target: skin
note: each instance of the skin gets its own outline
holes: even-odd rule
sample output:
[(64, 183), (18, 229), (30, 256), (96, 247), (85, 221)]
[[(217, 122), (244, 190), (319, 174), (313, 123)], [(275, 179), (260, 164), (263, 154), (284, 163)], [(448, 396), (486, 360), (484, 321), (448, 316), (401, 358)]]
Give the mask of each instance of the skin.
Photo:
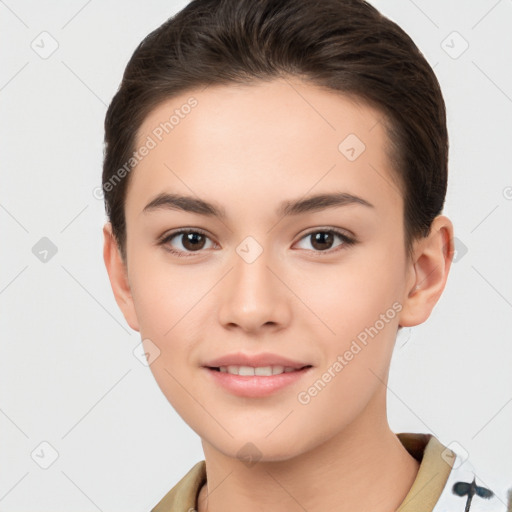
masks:
[[(443, 214), (435, 218), (429, 236), (415, 241), (411, 259), (406, 255), (403, 224), (403, 199), (386, 153), (386, 136), (379, 111), (345, 97), (297, 80), (282, 79), (245, 86), (214, 86), (173, 97), (153, 110), (138, 131), (138, 145), (192, 95), (199, 104), (133, 169), (125, 203), (127, 227), (127, 263), (122, 260), (109, 223), (104, 226), (104, 258), (115, 298), (129, 325), (162, 351), (150, 367), (161, 390), (178, 413), (202, 439), (208, 479), (199, 496), (198, 511), (359, 511), (388, 512), (399, 507), (414, 481), (419, 467), (390, 429), (386, 418), (386, 382), (398, 327), (418, 325), (427, 319), (445, 287), (453, 252), (453, 226)], [(248, 353), (273, 352), (314, 365), (307, 377), (265, 398), (237, 397), (215, 385), (201, 365), (209, 359), (241, 350)], [(307, 389), (343, 354), (361, 331), (373, 324), (397, 301), (402, 308), (380, 331), (307, 405), (297, 401), (298, 393)], [(280, 201), (333, 191), (348, 192), (374, 205), (349, 204), (287, 217), (275, 215)], [(227, 210), (223, 220), (166, 208), (143, 214), (143, 207), (160, 192), (180, 193), (211, 201)], [(157, 243), (161, 236), (179, 228), (202, 228), (208, 236), (197, 252), (180, 234), (166, 244), (189, 255), (179, 258)], [(337, 235), (319, 249), (310, 235), (334, 227), (357, 238), (354, 245), (345, 244)], [(352, 132), (367, 146), (357, 159), (349, 161), (337, 147)], [(253, 263), (247, 263), (235, 250), (248, 235), (254, 238), (264, 251)], [(236, 454), (247, 442), (256, 446), (260, 457), (255, 465), (246, 465)]]

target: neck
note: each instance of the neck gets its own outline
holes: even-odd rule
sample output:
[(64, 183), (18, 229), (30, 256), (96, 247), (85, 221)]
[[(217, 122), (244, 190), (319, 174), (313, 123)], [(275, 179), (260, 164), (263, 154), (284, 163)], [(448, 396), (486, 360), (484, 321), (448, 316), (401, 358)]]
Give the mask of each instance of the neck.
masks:
[[(289, 459), (280, 461), (258, 461), (255, 465), (247, 466), (241, 461), (225, 455), (203, 440), (207, 476), (208, 480), (199, 493), (198, 502), (198, 512), (230, 512), (235, 510), (276, 512), (284, 510), (292, 512), (323, 512), (333, 510), (340, 512), (359, 511), (388, 512), (399, 507), (413, 483), (420, 464), (411, 456), (388, 426), (385, 411), (385, 386), (382, 395), (374, 400), (358, 418), (339, 433), (313, 449)], [(376, 418), (385, 418), (379, 422)]]

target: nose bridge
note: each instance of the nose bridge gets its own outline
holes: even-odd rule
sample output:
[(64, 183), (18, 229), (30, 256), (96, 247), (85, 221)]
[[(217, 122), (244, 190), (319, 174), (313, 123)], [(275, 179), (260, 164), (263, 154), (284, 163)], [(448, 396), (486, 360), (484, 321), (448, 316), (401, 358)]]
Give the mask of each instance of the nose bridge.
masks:
[[(236, 249), (236, 255), (234, 258), (234, 270), (231, 283), (233, 296), (237, 296), (241, 300), (246, 303), (246, 307), (252, 308), (261, 307), (263, 301), (267, 304), (272, 292), (271, 288), (276, 284), (272, 282), (273, 276), (268, 267), (271, 266), (271, 250), (267, 248), (263, 249), (263, 246), (252, 237), (247, 237)], [(265, 297), (268, 301), (264, 301)]]
[(283, 290), (279, 289), (280, 283), (268, 267), (272, 268), (272, 251), (263, 247), (259, 242), (252, 237), (247, 237), (238, 246), (232, 260), (233, 268), (229, 274), (223, 296), (223, 300), (220, 310), (220, 320), (224, 325), (231, 324), (236, 324), (247, 330), (252, 330), (268, 323), (280, 324), (285, 320), (283, 313), (287, 308), (285, 307)]

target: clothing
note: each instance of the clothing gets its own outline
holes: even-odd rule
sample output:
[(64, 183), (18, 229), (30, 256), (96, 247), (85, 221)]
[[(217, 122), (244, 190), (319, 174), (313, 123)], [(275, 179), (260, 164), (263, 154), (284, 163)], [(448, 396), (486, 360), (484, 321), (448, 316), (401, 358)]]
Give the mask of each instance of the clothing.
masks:
[[(464, 457), (443, 445), (437, 438), (430, 434), (398, 433), (397, 437), (412, 456), (420, 462), (419, 470), (411, 488), (396, 512), (512, 512), (512, 502), (507, 509), (505, 492), (497, 494), (487, 488), (476, 476), (472, 467)], [(150, 512), (192, 512), (197, 510), (197, 499), (200, 489), (206, 481), (206, 466), (204, 460), (194, 465), (190, 470), (165, 496)], [(466, 506), (470, 498), (469, 508)]]

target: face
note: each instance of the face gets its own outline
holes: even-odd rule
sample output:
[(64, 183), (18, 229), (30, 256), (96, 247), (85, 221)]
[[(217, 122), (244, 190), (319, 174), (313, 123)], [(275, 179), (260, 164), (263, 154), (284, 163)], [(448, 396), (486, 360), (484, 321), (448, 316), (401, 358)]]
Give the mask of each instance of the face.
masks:
[[(404, 305), (414, 279), (405, 252), (402, 199), (386, 154), (386, 137), (379, 112), (347, 97), (296, 81), (278, 80), (250, 86), (213, 86), (174, 97), (152, 111), (138, 131), (137, 148), (150, 147), (132, 172), (125, 205), (127, 229), (127, 278), (130, 292), (122, 306), (126, 319), (157, 356), (150, 366), (158, 385), (173, 407), (200, 437), (223, 454), (233, 457), (249, 442), (256, 446), (263, 460), (283, 460), (305, 452), (364, 418), (366, 406), (384, 394), (386, 375)], [(219, 357), (234, 354), (252, 356), (264, 353), (310, 367), (276, 376), (233, 377), (204, 367)], [(168, 118), (177, 110), (171, 130)], [(246, 366), (268, 366), (265, 362)]]

